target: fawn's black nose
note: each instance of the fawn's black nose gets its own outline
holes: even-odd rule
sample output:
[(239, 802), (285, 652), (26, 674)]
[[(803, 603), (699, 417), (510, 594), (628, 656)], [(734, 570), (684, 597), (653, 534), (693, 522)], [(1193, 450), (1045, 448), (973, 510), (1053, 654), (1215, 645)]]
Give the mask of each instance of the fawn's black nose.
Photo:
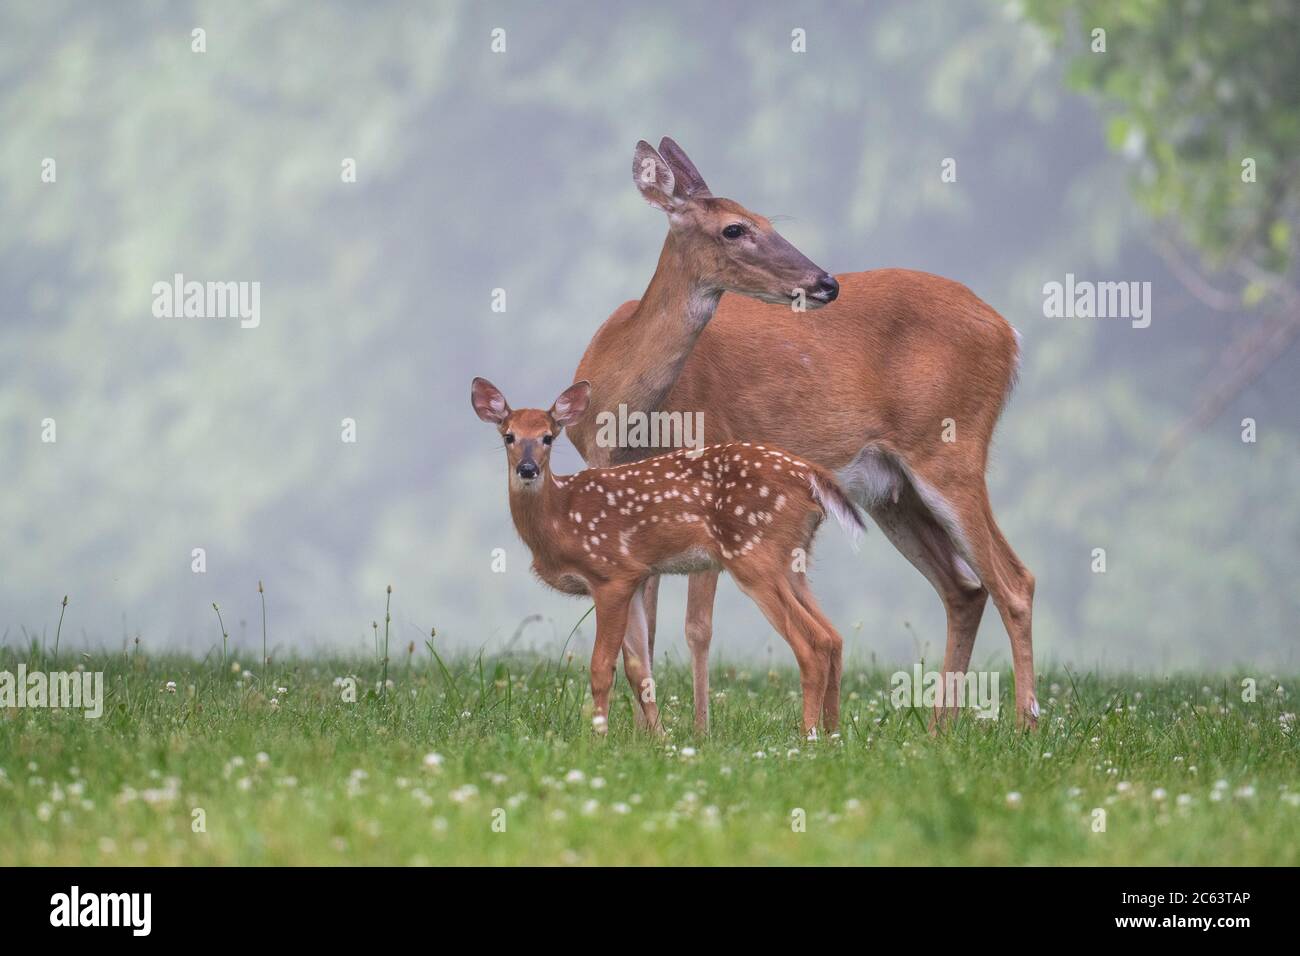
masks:
[(538, 476), (539, 470), (536, 464), (531, 462), (521, 462), (517, 467), (516, 471), (519, 476), (524, 479), (532, 479)]
[(835, 300), (839, 294), (840, 286), (837, 280), (831, 274), (824, 274), (819, 279), (815, 294), (828, 303)]

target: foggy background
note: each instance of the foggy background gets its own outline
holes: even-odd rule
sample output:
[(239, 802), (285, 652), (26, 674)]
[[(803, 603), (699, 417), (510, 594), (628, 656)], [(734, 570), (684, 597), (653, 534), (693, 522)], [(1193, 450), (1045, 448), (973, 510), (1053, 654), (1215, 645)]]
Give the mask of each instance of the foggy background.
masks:
[[(0, 26), (0, 626), (8, 643), (53, 635), (63, 594), (70, 595), (63, 645), (182, 647), (201, 653), (220, 643), (214, 600), (236, 645), (261, 642), (257, 581), (265, 582), (272, 653), (373, 649), (371, 620), (383, 621), (385, 585), (393, 585), (394, 649), (438, 631), (439, 647), (501, 649), (533, 614), (517, 645), (557, 649), (589, 604), (548, 592), (533, 576), (508, 514), (504, 457), (494, 432), (475, 418), (467, 399), (471, 376), (489, 376), (516, 405), (547, 405), (567, 383), (598, 324), (649, 283), (668, 224), (632, 186), (633, 145), (670, 134), (686, 149), (714, 191), (767, 216), (807, 256), (834, 273), (898, 266), (934, 272), (966, 283), (1023, 333), (1023, 375), (998, 430), (988, 481), (1000, 527), (1038, 579), (1034, 636), (1040, 662), (1108, 667), (1293, 666), (1300, 629), (1299, 360), (1293, 348), (1195, 433), (1163, 475), (1150, 470), (1160, 442), (1186, 417), (1253, 309), (1210, 309), (1156, 251), (1164, 225), (1134, 197), (1144, 145), (1109, 126), (1106, 102), (1067, 86), (1073, 51), (1033, 24), (1020, 4), (933, 1), (890, 3), (422, 4), (6, 3)], [(813, 587), (856, 657), (902, 662), (943, 653), (944, 611), (932, 589), (873, 526), (857, 555), (834, 526), (820, 535)], [(261, 327), (242, 330), (238, 319), (155, 319), (152, 286), (180, 272), (189, 280), (261, 282)], [(1042, 285), (1070, 274), (1092, 281), (1151, 281), (1153, 320), (1044, 318)], [(791, 659), (785, 645), (725, 577), (715, 620), (714, 661)], [(683, 659), (684, 578), (661, 587), (659, 651)], [(1007, 637), (990, 604), (974, 663), (1008, 660)], [(578, 468), (578, 454), (562, 439), (557, 467)], [(192, 573), (192, 548), (206, 548), (207, 573)], [(957, 160), (957, 182), (940, 182), (941, 161)], [(1256, 419), (1258, 442), (1241, 441), (1243, 417)], [(807, 53), (791, 52), (792, 29), (806, 30)], [(356, 419), (357, 442), (341, 442), (342, 419)], [(1107, 573), (1092, 573), (1093, 548), (1106, 549)], [(206, 30), (206, 53), (191, 52), (193, 28)], [(506, 550), (507, 573), (492, 573), (493, 549)], [(45, 158), (57, 160), (57, 181), (41, 182)], [(344, 159), (356, 159), (357, 182), (341, 181)], [(505, 29), (506, 52), (491, 52), (493, 29)], [(45, 418), (56, 420), (57, 442), (41, 441)], [(507, 311), (491, 311), (495, 288), (506, 290)], [(1277, 169), (1261, 161), (1259, 190)]]

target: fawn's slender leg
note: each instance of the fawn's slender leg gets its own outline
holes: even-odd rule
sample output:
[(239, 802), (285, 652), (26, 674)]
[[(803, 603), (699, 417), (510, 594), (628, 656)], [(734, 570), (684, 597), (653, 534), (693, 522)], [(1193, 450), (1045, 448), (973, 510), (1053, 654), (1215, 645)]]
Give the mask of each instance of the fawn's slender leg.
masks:
[(645, 728), (647, 724), (646, 716), (639, 697), (639, 686), (632, 678), (629, 669), (635, 661), (649, 656), (647, 626), (647, 620), (643, 611), (644, 591), (639, 587), (632, 597), (629, 606), (627, 625), (622, 644), (622, 654), (625, 674), (634, 697), (633, 713), (635, 725), (639, 728)]
[(635, 699), (634, 713), (638, 727), (645, 727), (653, 732), (662, 734), (663, 730), (656, 701), (656, 690), (652, 675), (644, 598), (645, 583), (634, 592), (628, 606), (627, 625), (622, 644), (624, 671)]
[(594, 594), (596, 613), (596, 637), (591, 662), (590, 679), (593, 698), (593, 729), (600, 734), (607, 734), (610, 692), (613, 684), (618, 653), (626, 630), (632, 591), (612, 585), (606, 585)]
[(709, 695), (710, 689), (709, 666), (709, 654), (712, 632), (712, 618), (719, 571), (706, 571), (689, 575), (685, 632), (686, 640), (690, 651), (693, 680), (694, 724), (698, 732), (707, 732), (709, 725)]
[(840, 689), (843, 666), (843, 640), (834, 626), (817, 604), (804, 573), (791, 572), (792, 585), (796, 598), (821, 631), (821, 640), (824, 644), (828, 663), (827, 679), (822, 708), (822, 721), (824, 729), (830, 734), (838, 730), (840, 707)]
[(753, 599), (769, 622), (791, 646), (799, 666), (803, 699), (803, 733), (808, 736), (814, 733), (822, 710), (827, 681), (828, 659), (825, 648), (820, 645), (819, 629), (809, 625), (811, 620), (798, 601), (788, 580), (783, 577), (773, 580), (771, 576), (756, 575), (735, 566), (728, 566), (729, 570), (744, 593)]

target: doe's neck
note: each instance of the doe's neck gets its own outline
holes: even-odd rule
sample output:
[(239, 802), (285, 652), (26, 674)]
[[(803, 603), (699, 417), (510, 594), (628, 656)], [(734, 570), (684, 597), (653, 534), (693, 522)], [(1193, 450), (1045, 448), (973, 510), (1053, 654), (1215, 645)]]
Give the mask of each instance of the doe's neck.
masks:
[(697, 340), (714, 315), (723, 290), (711, 278), (700, 274), (698, 266), (682, 239), (671, 231), (665, 242), (655, 274), (634, 310), (605, 324), (579, 369), (579, 376), (592, 382), (591, 410), (582, 423), (570, 429), (570, 435), (590, 465), (607, 464), (621, 458), (615, 451), (597, 448), (592, 436), (596, 433), (596, 415), (602, 412), (618, 413), (620, 404), (629, 412), (653, 412), (662, 408)]

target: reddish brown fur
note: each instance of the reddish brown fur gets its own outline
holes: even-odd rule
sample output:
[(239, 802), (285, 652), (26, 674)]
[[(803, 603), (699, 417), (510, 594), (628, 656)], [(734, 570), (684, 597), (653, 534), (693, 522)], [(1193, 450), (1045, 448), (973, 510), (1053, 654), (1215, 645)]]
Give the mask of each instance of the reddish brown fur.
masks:
[[(473, 402), (481, 417), (496, 424), (506, 443), (511, 472), (510, 507), (517, 530), (533, 554), (533, 569), (544, 582), (566, 593), (591, 594), (596, 603), (597, 631), (591, 674), (596, 729), (604, 730), (613, 671), (633, 598), (648, 578), (656, 574), (728, 570), (795, 650), (804, 689), (803, 730), (812, 731), (820, 717), (829, 731), (837, 726), (842, 640), (813, 600), (804, 577), (813, 538), (825, 513), (821, 501), (828, 501), (845, 520), (861, 524), (830, 473), (769, 446), (735, 443), (681, 451), (625, 465), (587, 469), (571, 476), (552, 475), (545, 436), (556, 438), (568, 418), (581, 415), (582, 401), (563, 411), (511, 410), (492, 386), (481, 379), (474, 383)], [(627, 675), (637, 694), (645, 720), (653, 728), (660, 724), (647, 662), (624, 655)], [(522, 482), (518, 477), (521, 461), (537, 466), (536, 476)]]
[[(658, 268), (642, 299), (624, 304), (596, 331), (575, 376), (599, 383), (592, 411), (657, 410), (704, 413), (705, 440), (769, 442), (836, 471), (872, 448), (906, 475), (891, 500), (865, 504), (891, 541), (933, 583), (949, 615), (944, 673), (966, 671), (985, 602), (991, 593), (1011, 638), (1019, 722), (1036, 724), (1031, 632), (1034, 579), (1004, 539), (993, 517), (984, 478), (993, 431), (1014, 381), (1020, 352), (1014, 330), (998, 313), (959, 283), (926, 273), (891, 269), (841, 275), (838, 301), (804, 314), (777, 303), (791, 292), (790, 256), (774, 250), (764, 284), (761, 261), (732, 262), (717, 232), (730, 219), (742, 216), (766, 236), (771, 224), (734, 203), (705, 202), (695, 197), (709, 195), (693, 166), (680, 169), (681, 149), (667, 139), (660, 150), (672, 166), (657, 185), (664, 186), (674, 173), (696, 186), (693, 195), (679, 189), (668, 198), (638, 182), (644, 196), (669, 212), (670, 230)], [(697, 724), (707, 724), (707, 662), (716, 574), (707, 572), (692, 577), (686, 630), (695, 670)], [(654, 449), (608, 449), (595, 446), (596, 417), (593, 413), (570, 428), (570, 436), (589, 464), (633, 459)], [(653, 648), (655, 581), (645, 591), (650, 652)], [(956, 442), (943, 441), (946, 419), (955, 424)]]

